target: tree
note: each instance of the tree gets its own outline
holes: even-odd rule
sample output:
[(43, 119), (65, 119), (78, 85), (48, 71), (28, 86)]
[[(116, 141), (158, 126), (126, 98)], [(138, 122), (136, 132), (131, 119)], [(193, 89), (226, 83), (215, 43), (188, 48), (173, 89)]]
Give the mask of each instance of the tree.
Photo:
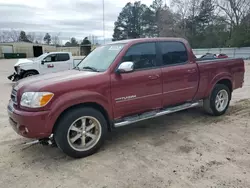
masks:
[(25, 31), (21, 31), (19, 37), (19, 41), (26, 42), (30, 42), (28, 39), (27, 35), (26, 35)]
[(36, 40), (40, 45), (44, 40), (44, 33), (36, 33)]
[[(191, 44), (198, 47), (202, 46), (203, 42), (206, 41), (206, 44), (210, 47), (216, 42), (212, 40), (216, 38), (214, 33), (213, 32), (214, 27), (210, 26), (214, 23), (212, 23), (215, 19), (214, 11), (215, 7), (212, 0), (202, 0), (198, 6), (197, 9), (196, 13), (194, 17), (192, 16), (190, 20), (191, 21), (186, 22), (188, 23), (187, 28), (189, 32), (187, 36), (188, 39), (190, 40)], [(209, 39), (209, 40), (206, 39), (210, 38)]]
[(20, 34), (20, 31), (15, 30), (11, 30), (9, 31), (4, 31), (4, 35), (6, 36), (8, 42), (18, 42)]
[(232, 32), (231, 37), (231, 38), (228, 43), (230, 45), (228, 46), (243, 47), (249, 47), (250, 45), (250, 12), (249, 14), (245, 16), (242, 20), (242, 21), (239, 26), (235, 26)]
[(76, 38), (72, 37), (70, 41), (71, 45), (71, 46), (76, 47), (74, 46), (78, 46), (78, 41), (77, 43)]
[(133, 5), (133, 3), (127, 3), (120, 13), (116, 22), (115, 21), (115, 25), (113, 37), (113, 41), (117, 40), (121, 40), (129, 38), (136, 38), (143, 37), (147, 34), (145, 33), (146, 29), (145, 26), (144, 28), (145, 22), (145, 13), (148, 7), (144, 4), (140, 4), (142, 3), (140, 1), (136, 1)]
[(91, 51), (91, 43), (88, 39), (88, 37), (85, 37), (82, 42), (81, 45), (80, 49), (81, 53), (81, 55), (83, 55), (87, 56)]
[(71, 47), (71, 43), (70, 42), (66, 42), (65, 45), (67, 47)]
[(54, 46), (59, 46), (61, 43), (59, 36), (60, 36), (60, 33), (57, 33), (53, 35), (51, 40), (52, 42), (52, 44), (56, 45)]
[(161, 22), (160, 20), (161, 14), (165, 7), (166, 10), (166, 4), (164, 8), (163, 1), (164, 0), (154, 0), (152, 4), (149, 8), (146, 9), (144, 16), (144, 24), (146, 28), (145, 31), (145, 35), (149, 37), (158, 37), (160, 36), (160, 32)]
[(51, 35), (50, 37), (49, 33), (46, 33), (45, 37), (44, 35), (44, 42), (49, 45), (51, 42)]
[(36, 33), (34, 32), (29, 32), (27, 35), (28, 42), (29, 41), (33, 43), (36, 41)]
[(171, 4), (172, 8), (163, 5), (163, 0), (154, 0), (152, 4), (148, 7), (139, 2), (131, 3), (127, 3), (119, 15), (114, 28), (113, 40), (121, 40), (129, 38), (148, 37), (156, 37), (160, 36), (165, 37), (183, 37), (189, 40), (192, 47), (197, 48), (227, 47), (244, 46), (250, 46), (250, 0), (173, 0)]
[(218, 0), (217, 3), (218, 7), (224, 12), (227, 18), (227, 20), (230, 24), (232, 26), (239, 26), (241, 22), (250, 11), (250, 1), (248, 0)]
[(77, 43), (76, 38), (73, 37), (69, 40), (71, 41), (66, 42), (65, 46), (70, 47), (74, 47), (79, 46), (78, 41)]
[(165, 7), (165, 9), (161, 10), (159, 14), (158, 29), (159, 27), (159, 36), (162, 37), (178, 37), (183, 36), (181, 27), (180, 26), (182, 22), (181, 23), (181, 19), (180, 15), (177, 14), (172, 12), (168, 7)]
[(172, 3), (171, 3), (174, 9), (176, 9), (176, 12), (179, 16), (181, 20), (181, 24), (180, 25), (182, 32), (187, 39), (189, 35), (195, 35), (196, 17), (198, 16), (200, 9), (199, 10), (200, 1), (202, 0), (172, 0)]

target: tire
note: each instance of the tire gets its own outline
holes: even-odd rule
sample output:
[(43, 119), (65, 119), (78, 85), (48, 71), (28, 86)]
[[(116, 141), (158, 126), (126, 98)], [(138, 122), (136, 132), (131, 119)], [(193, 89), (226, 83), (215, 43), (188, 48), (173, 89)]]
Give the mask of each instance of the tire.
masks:
[[(226, 85), (220, 84), (216, 84), (212, 92), (208, 98), (204, 99), (203, 104), (204, 111), (211, 115), (216, 116), (220, 116), (224, 114), (227, 110), (229, 106), (231, 98), (231, 93), (229, 89)], [(219, 96), (223, 96), (222, 95), (226, 97), (223, 98), (224, 100)], [(217, 97), (219, 97), (219, 100), (217, 100)], [(216, 101), (220, 101), (221, 100), (221, 103)], [(219, 103), (220, 103), (220, 105), (216, 105)]]
[[(54, 132), (55, 141), (58, 147), (66, 154), (71, 157), (75, 158), (79, 158), (86, 157), (95, 153), (96, 153), (103, 143), (106, 137), (107, 133), (107, 123), (102, 113), (97, 110), (93, 108), (87, 107), (81, 108), (76, 108), (69, 111), (61, 118)], [(93, 129), (88, 130), (92, 125)]]
[(22, 76), (22, 78), (31, 77), (29, 76), (37, 75), (37, 72), (33, 71), (26, 71)]

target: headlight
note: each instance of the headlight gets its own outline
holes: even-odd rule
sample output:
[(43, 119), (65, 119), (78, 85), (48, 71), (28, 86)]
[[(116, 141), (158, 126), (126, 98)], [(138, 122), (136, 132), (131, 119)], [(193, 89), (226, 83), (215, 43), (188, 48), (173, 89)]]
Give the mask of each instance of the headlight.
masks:
[(54, 94), (49, 92), (26, 92), (22, 94), (20, 105), (26, 107), (33, 108), (37, 108), (42, 107), (48, 104), (51, 99), (53, 98)]

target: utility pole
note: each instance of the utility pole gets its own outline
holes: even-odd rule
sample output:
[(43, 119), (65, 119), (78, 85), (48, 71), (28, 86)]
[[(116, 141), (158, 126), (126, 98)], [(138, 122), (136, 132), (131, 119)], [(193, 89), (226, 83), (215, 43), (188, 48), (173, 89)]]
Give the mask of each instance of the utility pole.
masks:
[(103, 2), (103, 42), (105, 45), (105, 11), (104, 0), (103, 0), (102, 4)]

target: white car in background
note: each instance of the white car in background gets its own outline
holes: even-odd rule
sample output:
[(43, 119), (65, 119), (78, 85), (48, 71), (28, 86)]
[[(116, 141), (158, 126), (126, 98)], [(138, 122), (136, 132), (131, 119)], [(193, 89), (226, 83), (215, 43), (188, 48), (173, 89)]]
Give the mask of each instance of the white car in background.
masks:
[(55, 72), (63, 71), (72, 69), (83, 59), (73, 59), (72, 53), (68, 52), (50, 52), (41, 55), (33, 60), (25, 59), (19, 59), (15, 65), (14, 64), (14, 69), (15, 71), (14, 73), (7, 78), (13, 81), (16, 81), (20, 79), (39, 74), (45, 74)]

